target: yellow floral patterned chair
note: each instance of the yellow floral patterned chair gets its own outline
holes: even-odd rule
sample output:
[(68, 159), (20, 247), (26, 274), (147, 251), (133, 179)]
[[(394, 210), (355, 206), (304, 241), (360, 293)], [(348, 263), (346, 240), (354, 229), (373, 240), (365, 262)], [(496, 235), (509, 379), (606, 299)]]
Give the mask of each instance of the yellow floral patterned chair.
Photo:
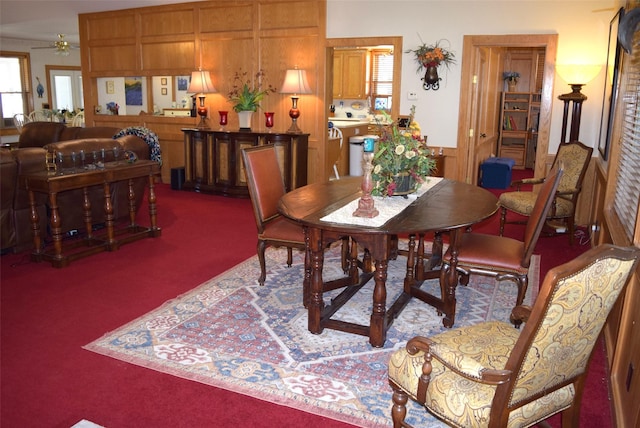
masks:
[(578, 427), (581, 399), (588, 364), (595, 344), (610, 311), (636, 268), (640, 248), (602, 245), (586, 252), (572, 261), (552, 269), (548, 272), (533, 307), (517, 306), (512, 316), (527, 322), (521, 331), (504, 322), (492, 321), (450, 330), (431, 338), (417, 337), (392, 355), (389, 364), (389, 381), (394, 391), (392, 413), (394, 427), (405, 426), (406, 404), (409, 397), (425, 406), (429, 412), (455, 427), (528, 427), (564, 410), (562, 427)]
[[(547, 217), (548, 220), (560, 220), (566, 222), (566, 231), (569, 235), (569, 241), (572, 246), (575, 226), (575, 211), (577, 200), (581, 190), (583, 180), (590, 161), (593, 149), (577, 141), (560, 144), (551, 169), (562, 161), (565, 170), (556, 195), (555, 203)], [(545, 178), (534, 178), (515, 181), (510, 184), (517, 187), (518, 191), (502, 193), (499, 198), (499, 203), (501, 207), (500, 225), (499, 234), (503, 235), (505, 223), (526, 223), (519, 220), (507, 221), (507, 210), (525, 216), (530, 216), (537, 196), (534, 192), (523, 192), (519, 191), (521, 184), (539, 184), (544, 182)]]

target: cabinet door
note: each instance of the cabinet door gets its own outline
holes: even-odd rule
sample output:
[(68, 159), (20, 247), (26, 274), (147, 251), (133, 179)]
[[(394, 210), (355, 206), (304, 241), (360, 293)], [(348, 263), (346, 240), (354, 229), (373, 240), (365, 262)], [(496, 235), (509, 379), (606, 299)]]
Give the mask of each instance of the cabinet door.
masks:
[(366, 76), (366, 50), (356, 50), (354, 51), (346, 51), (343, 61), (344, 62), (343, 71), (343, 98), (350, 99), (362, 99), (366, 98), (365, 88)]
[(366, 50), (360, 49), (350, 50), (337, 50), (334, 52), (333, 77), (333, 97), (340, 99), (362, 99), (366, 98), (365, 87), (366, 89)]

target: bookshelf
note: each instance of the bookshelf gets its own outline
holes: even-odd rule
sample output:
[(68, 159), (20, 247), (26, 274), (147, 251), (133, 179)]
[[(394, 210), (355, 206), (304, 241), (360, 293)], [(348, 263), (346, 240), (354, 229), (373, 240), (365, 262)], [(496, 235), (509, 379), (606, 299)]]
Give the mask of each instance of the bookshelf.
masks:
[(535, 162), (535, 150), (537, 143), (537, 130), (540, 107), (540, 94), (525, 92), (503, 92), (501, 99), (500, 122), (500, 129), (498, 143), (498, 152), (500, 157), (511, 158), (515, 160), (514, 168), (524, 169), (525, 167), (532, 168)]

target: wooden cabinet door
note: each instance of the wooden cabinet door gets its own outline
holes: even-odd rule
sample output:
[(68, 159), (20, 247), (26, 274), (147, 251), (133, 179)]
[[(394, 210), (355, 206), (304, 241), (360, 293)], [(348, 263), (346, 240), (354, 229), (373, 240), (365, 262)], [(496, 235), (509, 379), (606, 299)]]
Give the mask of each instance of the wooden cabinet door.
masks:
[(342, 97), (348, 99), (362, 99), (366, 98), (365, 86), (366, 80), (366, 50), (350, 50), (345, 52), (343, 63), (343, 93)]
[(366, 50), (362, 49), (350, 49), (346, 50), (336, 50), (334, 53), (333, 76), (333, 97), (340, 99), (362, 99), (366, 98)]

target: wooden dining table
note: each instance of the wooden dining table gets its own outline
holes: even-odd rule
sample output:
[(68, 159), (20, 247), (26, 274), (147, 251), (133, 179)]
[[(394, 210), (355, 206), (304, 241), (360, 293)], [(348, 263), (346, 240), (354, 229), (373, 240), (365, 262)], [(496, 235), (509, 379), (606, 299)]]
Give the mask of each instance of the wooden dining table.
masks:
[[(443, 316), (443, 323), (447, 328), (454, 325), (456, 304), (455, 291), (458, 281), (456, 270), (459, 237), (468, 227), (493, 215), (498, 209), (497, 199), (491, 192), (477, 186), (447, 179), (438, 179), (437, 183), (397, 214), (380, 225), (355, 224), (322, 220), (323, 218), (362, 196), (362, 177), (344, 177), (338, 180), (307, 185), (285, 194), (279, 201), (279, 213), (304, 227), (306, 240), (305, 273), (303, 280), (303, 299), (308, 311), (308, 328), (311, 333), (319, 334), (326, 328), (368, 336), (370, 344), (375, 347), (384, 347), (387, 329), (413, 296), (435, 307)], [(429, 233), (435, 233), (438, 238), (445, 232), (449, 235), (449, 270), (438, 269), (433, 276), (440, 279), (441, 296), (435, 296), (419, 289), (426, 275), (422, 257), (422, 238)], [(331, 318), (335, 313), (373, 277), (374, 281), (373, 303), (369, 326)], [(391, 305), (387, 306), (386, 284), (388, 261), (398, 256), (398, 236), (408, 236), (407, 270), (402, 293)], [(334, 242), (348, 239), (353, 244), (345, 277), (328, 281), (322, 280), (325, 249)], [(323, 293), (342, 288), (342, 292), (328, 304), (324, 304)], [(442, 257), (441, 248), (435, 246), (431, 258)], [(385, 200), (378, 200), (377, 204), (383, 204)], [(362, 249), (362, 257), (357, 254)], [(441, 264), (431, 263), (432, 267)]]

